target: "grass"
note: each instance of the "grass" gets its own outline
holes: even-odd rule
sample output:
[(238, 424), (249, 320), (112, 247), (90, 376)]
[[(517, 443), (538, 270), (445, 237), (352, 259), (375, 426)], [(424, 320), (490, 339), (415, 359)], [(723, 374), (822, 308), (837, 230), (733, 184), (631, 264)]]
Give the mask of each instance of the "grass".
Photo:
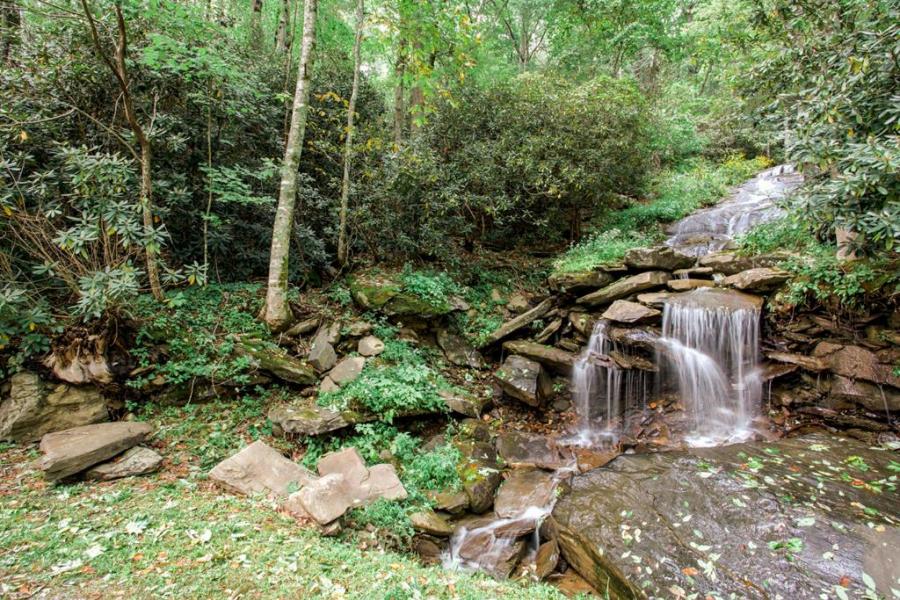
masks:
[(206, 460), (196, 451), (208, 444), (207, 434), (215, 427), (231, 436), (224, 446), (244, 445), (265, 421), (254, 409), (211, 404), (209, 409), (147, 411), (158, 432), (153, 444), (167, 459), (161, 472), (155, 475), (96, 484), (48, 485), (31, 465), (38, 453), (34, 446), (2, 446), (0, 454), (0, 596), (16, 599), (41, 592), (55, 598), (210, 598), (453, 598), (468, 599), (493, 598), (540, 599), (563, 598), (555, 589), (545, 586), (521, 586), (512, 582), (498, 582), (482, 576), (422, 566), (410, 557), (391, 552), (359, 550), (354, 544), (322, 537), (281, 513), (266, 499), (237, 497), (218, 490), (207, 478)]
[(741, 157), (734, 157), (718, 165), (704, 160), (691, 161), (679, 169), (666, 171), (658, 176), (652, 186), (650, 202), (636, 203), (623, 209), (609, 213), (596, 225), (594, 233), (567, 251), (554, 262), (554, 272), (565, 273), (592, 270), (602, 265), (619, 262), (630, 249), (659, 243), (663, 238), (663, 225), (681, 219), (697, 209), (717, 203), (732, 186), (739, 184), (770, 165), (769, 160), (761, 156), (750, 160)]

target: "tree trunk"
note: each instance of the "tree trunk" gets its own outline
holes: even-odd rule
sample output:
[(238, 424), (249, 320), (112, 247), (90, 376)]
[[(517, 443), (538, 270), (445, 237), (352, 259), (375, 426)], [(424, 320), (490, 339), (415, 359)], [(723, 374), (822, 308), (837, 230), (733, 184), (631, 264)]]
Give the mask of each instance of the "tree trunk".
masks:
[(255, 48), (259, 49), (262, 45), (262, 23), (261, 21), (263, 2), (262, 0), (252, 0), (251, 27), (251, 45)]
[(0, 54), (4, 63), (11, 63), (12, 49), (19, 39), (21, 24), (21, 14), (19, 8), (14, 0), (0, 0)]
[(277, 53), (286, 53), (290, 47), (289, 43), (288, 28), (290, 24), (290, 0), (282, 0), (281, 12), (277, 29), (275, 45)]
[(308, 100), (312, 66), (312, 60), (315, 44), (317, 0), (305, 0), (301, 53), (289, 133), (282, 169), (278, 204), (273, 229), (266, 300), (262, 312), (261, 317), (272, 330), (281, 330), (291, 322), (291, 315), (286, 297), (289, 268), (290, 245), (297, 189), (298, 171), (304, 138), (308, 107)]
[(360, 50), (362, 40), (364, 19), (364, 0), (357, 0), (356, 15), (356, 32), (353, 51), (354, 67), (351, 92), (348, 109), (347, 129), (345, 142), (340, 214), (338, 247), (337, 251), (338, 261), (341, 266), (346, 266), (348, 259), (347, 226), (347, 216), (349, 200), (350, 168), (352, 153), (352, 144), (354, 128), (354, 116), (358, 92), (361, 61)]
[(402, 145), (405, 126), (406, 111), (405, 98), (405, 87), (404, 80), (406, 68), (406, 43), (402, 39), (398, 48), (398, 55), (395, 70), (397, 81), (394, 98), (394, 116), (393, 121), (395, 146), (399, 149)]

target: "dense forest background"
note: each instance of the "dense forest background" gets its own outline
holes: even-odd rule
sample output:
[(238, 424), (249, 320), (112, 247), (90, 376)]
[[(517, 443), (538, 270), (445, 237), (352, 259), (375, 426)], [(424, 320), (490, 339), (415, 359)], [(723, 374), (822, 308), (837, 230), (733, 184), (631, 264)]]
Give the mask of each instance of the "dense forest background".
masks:
[[(693, 190), (671, 185), (686, 171), (702, 187), (722, 186), (721, 166), (760, 156), (799, 164), (809, 183), (792, 203), (792, 217), (756, 241), (763, 245), (824, 245), (823, 257), (833, 255), (837, 236), (855, 257), (889, 256), (900, 234), (898, 133), (899, 9), (889, 0), (475, 0), (372, 0), (362, 3), (325, 0), (319, 3), (306, 136), (303, 141), (288, 280), (294, 285), (320, 284), (336, 275), (343, 169), (349, 157), (347, 232), (349, 265), (427, 263), (450, 268), (474, 249), (558, 252), (575, 243), (575, 253), (645, 242), (658, 221), (671, 221), (690, 209)], [(264, 279), (267, 274), (272, 228), (304, 24), (300, 0), (175, 2), (2, 0), (0, 6), (0, 344), (18, 347), (16, 362), (46, 347), (63, 318), (94, 319), (126, 306), (149, 287), (146, 256), (158, 257), (162, 287)], [(353, 74), (358, 9), (363, 13), (353, 144), (344, 149)], [(666, 182), (670, 200), (647, 204)]]

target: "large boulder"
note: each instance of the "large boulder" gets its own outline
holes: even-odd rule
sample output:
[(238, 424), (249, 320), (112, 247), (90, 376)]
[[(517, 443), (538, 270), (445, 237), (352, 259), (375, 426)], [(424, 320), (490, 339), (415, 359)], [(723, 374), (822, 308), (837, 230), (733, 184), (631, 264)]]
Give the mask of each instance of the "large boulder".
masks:
[(152, 432), (151, 425), (141, 422), (112, 422), (86, 425), (47, 434), (41, 439), (40, 448), (44, 455), (38, 464), (48, 480), (55, 481), (66, 478), (81, 472), (96, 464), (103, 462), (144, 441)]
[(820, 343), (814, 351), (814, 355), (820, 357), (827, 362), (829, 368), (832, 372), (847, 378), (861, 380), (880, 385), (886, 384), (900, 389), (900, 377), (894, 374), (894, 369), (893, 365), (881, 363), (876, 354), (862, 347), (850, 345), (838, 347), (834, 352), (825, 353), (825, 343)]
[(0, 439), (21, 442), (37, 441), (47, 433), (102, 422), (108, 420), (107, 401), (100, 391), (92, 386), (80, 387), (64, 384), (54, 386), (44, 383), (37, 374), (25, 371), (13, 375), (10, 379), (10, 395), (0, 402)]
[(765, 291), (773, 289), (779, 286), (789, 279), (790, 275), (789, 273), (780, 269), (765, 267), (759, 267), (740, 272), (729, 276), (722, 280), (721, 285), (728, 287), (733, 287), (741, 290), (756, 291)]
[(278, 497), (287, 497), (290, 487), (305, 485), (315, 480), (315, 475), (305, 468), (284, 457), (281, 453), (260, 441), (255, 441), (236, 454), (216, 465), (209, 473), (210, 479), (227, 489), (245, 495), (261, 493)]
[(318, 379), (314, 370), (309, 364), (295, 357), (289, 355), (280, 348), (262, 340), (250, 339), (243, 339), (236, 347), (236, 351), (240, 354), (251, 357), (259, 369), (265, 371), (286, 382), (304, 385), (313, 385)]
[(463, 338), (450, 332), (446, 329), (442, 328), (436, 332), (436, 339), (439, 346), (443, 351), (448, 361), (454, 365), (478, 369), (484, 368), (485, 364), (482, 355)]
[(581, 297), (577, 300), (578, 304), (592, 306), (608, 304), (618, 299), (626, 297), (636, 293), (661, 287), (665, 285), (671, 277), (668, 273), (661, 271), (649, 271), (632, 276), (623, 278), (597, 291)]
[(539, 363), (519, 355), (509, 355), (495, 374), (495, 379), (505, 393), (514, 398), (534, 407), (539, 407), (552, 392), (550, 379)]
[(621, 456), (605, 467), (574, 478), (571, 492), (559, 500), (552, 514), (559, 527), (561, 551), (566, 561), (598, 590), (608, 590), (611, 598), (715, 597), (815, 599), (841, 585), (849, 598), (864, 595), (869, 577), (881, 596), (889, 597), (900, 567), (900, 507), (895, 494), (878, 483), (891, 475), (893, 454), (850, 439), (814, 436), (762, 443), (749, 443), (679, 452)]
[(624, 261), (625, 265), (631, 268), (642, 270), (653, 269), (672, 270), (688, 268), (694, 264), (696, 259), (669, 246), (660, 246), (651, 248), (635, 248), (630, 250), (625, 254)]
[(350, 289), (352, 297), (363, 308), (369, 310), (378, 310), (393, 316), (417, 316), (428, 318), (446, 314), (459, 308), (457, 303), (452, 299), (440, 301), (422, 297), (404, 288), (400, 283), (384, 276), (371, 275), (356, 278), (350, 282)]
[(91, 480), (107, 481), (132, 476), (137, 476), (151, 473), (157, 470), (163, 461), (163, 457), (151, 449), (143, 447), (134, 447), (124, 453), (116, 459), (96, 465), (85, 472), (85, 478)]
[(623, 300), (617, 300), (611, 304), (601, 316), (601, 318), (620, 323), (632, 324), (649, 322), (660, 318), (662, 312), (639, 303)]
[(522, 356), (531, 360), (538, 362), (552, 370), (564, 375), (569, 375), (575, 362), (576, 358), (574, 354), (560, 349), (533, 342), (522, 340), (508, 341), (503, 344), (503, 348), (510, 354)]
[(495, 499), (494, 510), (499, 518), (519, 518), (526, 514), (539, 513), (544, 509), (549, 510), (556, 495), (556, 490), (559, 484), (558, 476), (554, 473), (537, 469), (514, 469), (510, 473), (508, 478), (501, 484)]

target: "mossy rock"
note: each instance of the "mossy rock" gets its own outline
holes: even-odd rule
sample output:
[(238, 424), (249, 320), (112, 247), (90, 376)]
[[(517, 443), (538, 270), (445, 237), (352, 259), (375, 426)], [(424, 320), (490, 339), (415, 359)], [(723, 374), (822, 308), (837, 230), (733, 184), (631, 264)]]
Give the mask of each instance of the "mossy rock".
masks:
[(386, 278), (380, 277), (367, 277), (365, 278), (355, 278), (349, 282), (349, 289), (354, 300), (363, 308), (368, 310), (379, 309), (385, 306), (387, 303), (401, 292), (401, 287), (398, 283)]

